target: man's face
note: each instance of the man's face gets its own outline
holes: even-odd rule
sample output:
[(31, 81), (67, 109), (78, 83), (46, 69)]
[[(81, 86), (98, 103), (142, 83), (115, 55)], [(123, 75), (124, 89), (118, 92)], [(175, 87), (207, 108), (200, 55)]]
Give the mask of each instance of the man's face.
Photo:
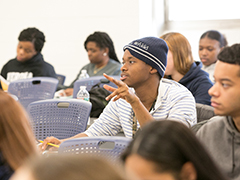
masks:
[(123, 60), (123, 65), (121, 68), (122, 73), (121, 74), (121, 80), (125, 83), (130, 87), (136, 88), (145, 84), (146, 86), (146, 81), (148, 80), (152, 67), (141, 60), (138, 59), (131, 55), (131, 53), (127, 50), (124, 51)]
[(223, 61), (218, 61), (216, 64), (214, 75), (215, 80), (215, 84), (209, 89), (209, 93), (212, 97), (211, 100), (211, 104), (214, 108), (214, 110), (215, 114), (220, 115), (229, 115), (233, 117), (240, 117), (240, 66), (238, 65), (231, 64), (222, 62)]
[(37, 52), (34, 47), (34, 44), (32, 42), (28, 41), (19, 41), (17, 48), (17, 60), (21, 62), (24, 62), (32, 58), (33, 56), (37, 54)]

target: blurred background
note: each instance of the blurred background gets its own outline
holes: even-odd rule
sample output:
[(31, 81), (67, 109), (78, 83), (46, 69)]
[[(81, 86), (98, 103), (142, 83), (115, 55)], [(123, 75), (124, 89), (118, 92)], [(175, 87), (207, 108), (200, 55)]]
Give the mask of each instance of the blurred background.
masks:
[(226, 36), (229, 45), (236, 43), (240, 43), (240, 16), (238, 0), (135, 0), (43, 0), (39, 1), (35, 0), (0, 0), (0, 68), (9, 60), (15, 57), (19, 33), (24, 29), (30, 27), (36, 27), (46, 35), (46, 42), (42, 51), (45, 60), (54, 66), (56, 73), (66, 75), (65, 85), (69, 85), (75, 78), (82, 66), (89, 62), (86, 52), (83, 45), (86, 38), (95, 31), (103, 31), (108, 33), (112, 39), (119, 59), (122, 59), (123, 52), (122, 49), (124, 45), (137, 38), (148, 36), (156, 36), (158, 37), (164, 33), (172, 31), (181, 33), (188, 38), (192, 48), (194, 59), (198, 62), (198, 44), (201, 34), (206, 31), (212, 29), (218, 30)]

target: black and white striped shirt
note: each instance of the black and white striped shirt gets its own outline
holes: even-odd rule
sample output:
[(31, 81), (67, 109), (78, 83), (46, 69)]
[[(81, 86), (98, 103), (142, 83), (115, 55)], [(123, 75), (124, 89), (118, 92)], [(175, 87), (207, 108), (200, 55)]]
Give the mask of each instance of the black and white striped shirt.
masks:
[[(169, 119), (179, 121), (190, 127), (197, 123), (196, 110), (195, 100), (191, 92), (187, 88), (176, 82), (168, 79), (162, 78), (158, 91), (158, 95), (157, 100), (154, 107), (150, 113), (155, 119)], [(111, 136), (115, 135), (122, 130), (126, 137), (132, 138), (133, 111), (131, 105), (124, 100), (120, 99), (114, 102), (110, 100), (109, 104), (105, 108), (103, 112), (100, 116), (84, 133), (90, 136)], [(138, 122), (138, 129), (140, 126)]]

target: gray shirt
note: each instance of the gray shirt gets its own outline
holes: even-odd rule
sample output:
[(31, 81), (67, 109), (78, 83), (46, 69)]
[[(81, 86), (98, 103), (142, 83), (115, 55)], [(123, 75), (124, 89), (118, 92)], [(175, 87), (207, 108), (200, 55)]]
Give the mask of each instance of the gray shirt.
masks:
[(240, 179), (240, 133), (236, 128), (234, 123), (231, 117), (221, 116), (216, 116), (212, 118), (211, 118), (209, 122), (203, 125), (199, 130), (196, 135), (200, 140), (209, 152), (211, 156), (212, 156), (216, 163), (220, 168), (230, 179), (235, 180)]

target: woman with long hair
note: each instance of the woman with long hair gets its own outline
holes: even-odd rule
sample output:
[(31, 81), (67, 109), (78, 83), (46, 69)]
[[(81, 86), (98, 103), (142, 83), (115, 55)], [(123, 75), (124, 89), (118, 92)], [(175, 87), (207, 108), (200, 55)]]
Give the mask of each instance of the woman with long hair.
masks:
[(109, 75), (119, 75), (120, 77), (121, 71), (121, 66), (122, 66), (117, 57), (115, 50), (114, 45), (112, 40), (108, 34), (104, 32), (97, 31), (88, 36), (84, 43), (84, 46), (87, 52), (90, 63), (82, 67), (79, 73), (73, 82), (64, 91), (67, 97), (73, 94), (73, 86), (75, 81), (79, 79), (82, 70), (86, 70), (88, 75), (91, 77), (94, 76), (102, 76), (104, 72), (105, 73)]
[(165, 34), (159, 37), (166, 41), (167, 45), (168, 45), (169, 49), (167, 57), (167, 65), (165, 73), (165, 77), (173, 80), (183, 85), (191, 92), (195, 99), (196, 103), (198, 103), (210, 105), (211, 103), (210, 98), (211, 100), (210, 94), (209, 96), (208, 91), (213, 85), (209, 78), (207, 73), (201, 69), (202, 65), (201, 62), (195, 62), (193, 58), (190, 44), (186, 37), (179, 33), (175, 32), (171, 32)]
[(1, 106), (0, 115), (0, 179), (2, 180), (9, 179), (13, 172), (20, 167), (25, 160), (30, 156), (37, 154), (37, 147), (35, 141), (35, 137), (32, 130), (30, 125), (30, 121), (25, 111), (21, 105), (6, 92), (0, 90), (0, 108)]

